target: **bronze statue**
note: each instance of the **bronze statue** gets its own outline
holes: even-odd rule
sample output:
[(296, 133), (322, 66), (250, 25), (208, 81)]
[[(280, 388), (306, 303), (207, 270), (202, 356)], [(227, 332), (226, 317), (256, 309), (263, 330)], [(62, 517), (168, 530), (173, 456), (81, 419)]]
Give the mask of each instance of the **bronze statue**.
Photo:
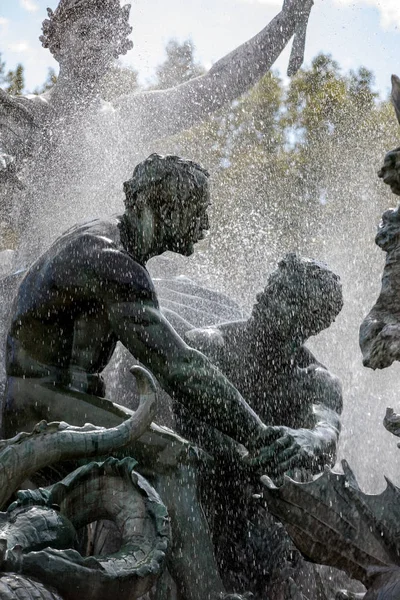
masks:
[[(189, 344), (201, 351), (215, 363), (242, 394), (262, 420), (281, 432), (275, 446), (288, 439), (294, 455), (286, 465), (286, 451), (280, 453), (271, 445), (271, 460), (277, 463), (282, 460), (282, 470), (301, 481), (308, 481), (326, 466), (335, 464), (342, 406), (341, 383), (313, 355), (303, 342), (328, 327), (340, 312), (343, 302), (340, 282), (337, 276), (321, 263), (289, 254), (278, 265), (269, 278), (265, 289), (259, 294), (249, 319), (189, 331), (184, 335)], [(290, 597), (289, 588), (295, 586), (312, 596), (315, 574), (297, 555), (284, 532), (262, 504), (252, 500), (252, 495), (261, 491), (259, 481), (248, 472), (242, 472), (225, 461), (218, 461), (214, 467), (215, 478), (207, 481), (204, 503), (213, 488), (214, 536), (220, 568), (229, 581), (247, 578), (247, 586), (261, 598), (266, 587), (273, 596)], [(178, 414), (178, 429), (184, 436), (206, 448), (213, 435), (212, 429), (202, 427), (180, 406), (175, 410)], [(292, 581), (285, 580), (280, 574), (286, 569), (292, 572)]]
[[(168, 249), (188, 255), (208, 227), (207, 209), (209, 202), (208, 173), (197, 164), (171, 156), (152, 155), (136, 167), (132, 178), (125, 183), (126, 209), (123, 215), (74, 227), (61, 237), (31, 266), (21, 283), (14, 305), (12, 320), (7, 341), (7, 382), (3, 412), (3, 431), (7, 438), (20, 431), (31, 430), (39, 420), (64, 421), (80, 427), (87, 422), (112, 428), (131, 415), (130, 411), (114, 404), (106, 398), (101, 372), (108, 362), (118, 340), (157, 377), (161, 385), (175, 401), (184, 404), (199, 421), (212, 425), (219, 433), (218, 450), (255, 469), (275, 476), (290, 466), (290, 460), (296, 452), (289, 439), (280, 439), (275, 450), (285, 455), (285, 463), (271, 463), (271, 449), (281, 434), (280, 430), (265, 426), (235, 388), (205, 356), (185, 344), (161, 314), (153, 285), (145, 267), (147, 259)], [(144, 435), (127, 451), (137, 459), (173, 514), (173, 533), (182, 546), (169, 568), (189, 600), (205, 600), (224, 590), (216, 568), (205, 521), (196, 502), (196, 483), (190, 460), (190, 445), (169, 431), (152, 424), (150, 432)], [(189, 509), (192, 528), (184, 520)], [(194, 534), (199, 544), (192, 544)]]
[[(145, 267), (148, 259), (169, 249), (188, 256), (208, 226), (207, 208), (209, 203), (207, 172), (194, 163), (175, 157), (153, 155), (136, 167), (132, 179), (125, 183), (126, 209), (124, 215), (103, 221), (96, 221), (72, 228), (32, 265), (21, 283), (15, 303), (8, 339), (7, 368), (8, 382), (3, 415), (6, 436), (14, 434), (24, 426), (31, 427), (43, 417), (59, 420), (74, 410), (78, 411), (68, 420), (75, 425), (90, 415), (90, 408), (73, 408), (74, 402), (68, 399), (70, 389), (89, 395), (104, 396), (104, 388), (100, 375), (119, 340), (144, 364), (149, 367), (172, 397), (185, 404), (197, 418), (210, 423), (239, 442), (258, 449), (270, 440), (270, 429), (266, 428), (237, 392), (203, 355), (191, 349), (179, 338), (160, 312), (154, 288)], [(44, 401), (31, 402), (23, 392), (22, 388), (40, 396), (40, 388), (51, 383), (61, 386), (60, 404)]]
[(323, 264), (289, 254), (279, 264), (277, 269), (270, 275), (266, 288), (258, 294), (249, 319), (190, 331), (185, 334), (186, 341), (209, 357), (212, 362), (219, 367), (246, 399), (255, 412), (268, 424), (280, 428), (283, 437), (291, 437), (293, 445), (297, 446), (297, 466), (295, 459), (291, 459), (292, 468), (304, 468), (316, 473), (327, 464), (334, 464), (336, 445), (340, 426), (338, 416), (342, 409), (341, 384), (313, 355), (303, 344), (306, 340), (329, 326), (341, 310), (343, 303), (339, 279)]
[[(282, 10), (260, 33), (219, 61), (204, 75), (167, 90), (133, 93), (122, 96), (112, 105), (101, 99), (101, 82), (114, 60), (133, 45), (128, 39), (131, 28), (128, 23), (130, 5), (121, 8), (119, 0), (61, 0), (55, 11), (49, 10), (49, 17), (43, 23), (42, 44), (50, 50), (60, 65), (59, 77), (53, 88), (39, 96), (13, 98), (0, 91), (0, 170), (4, 194), (4, 202), (8, 202), (7, 218), (18, 231), (25, 231), (25, 243), (30, 245), (29, 259), (51, 240), (46, 240), (47, 231), (43, 231), (43, 220), (52, 219), (53, 226), (61, 210), (67, 223), (88, 217), (86, 206), (97, 202), (96, 213), (106, 215), (109, 210), (98, 198), (99, 181), (103, 189), (103, 196), (116, 202), (120, 199), (120, 181), (125, 179), (132, 165), (148, 154), (148, 149), (157, 139), (177, 133), (205, 119), (253, 86), (269, 69), (295, 33), (296, 41), (291, 62), (291, 72), (299, 67), (302, 60), (302, 48), (312, 0), (285, 0)], [(55, 198), (63, 198), (63, 208), (55, 206)], [(86, 203), (76, 202), (80, 196), (85, 196)], [(35, 218), (40, 211), (40, 224)]]

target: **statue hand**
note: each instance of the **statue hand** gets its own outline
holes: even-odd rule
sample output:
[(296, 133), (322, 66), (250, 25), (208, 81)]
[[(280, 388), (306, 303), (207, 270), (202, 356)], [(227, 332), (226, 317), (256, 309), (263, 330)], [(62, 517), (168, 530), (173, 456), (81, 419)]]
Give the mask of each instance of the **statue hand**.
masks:
[(293, 429), (286, 427), (265, 427), (265, 444), (258, 451), (255, 455), (247, 456), (243, 459), (250, 467), (254, 467), (266, 474), (273, 477), (279, 476), (289, 470), (297, 468), (311, 468), (317, 457), (320, 458), (322, 453), (321, 442), (320, 438), (316, 436), (312, 430), (304, 429)]
[(244, 456), (242, 460), (249, 467), (255, 469), (259, 472), (274, 477), (281, 475), (286, 471), (292, 467), (292, 461), (299, 451), (299, 447), (295, 442), (293, 437), (288, 432), (288, 428), (282, 427), (265, 427), (262, 431), (258, 438), (258, 442), (256, 446), (256, 451)]
[(304, 55), (308, 22), (313, 4), (313, 0), (284, 0), (282, 11), (282, 15), (289, 18), (295, 25), (295, 30), (291, 53), (288, 66), (287, 74), (290, 78), (297, 73), (304, 61)]
[(283, 13), (292, 13), (298, 17), (298, 20), (301, 20), (301, 17), (307, 15), (307, 20), (311, 9), (314, 3), (313, 0), (284, 0), (282, 10)]
[(376, 335), (370, 334), (371, 340), (369, 344), (368, 353), (364, 354), (363, 365), (373, 369), (383, 369), (391, 366), (393, 362), (400, 360), (400, 327), (398, 323), (386, 324), (378, 321), (375, 330), (371, 327), (372, 332)]
[(384, 163), (382, 167), (378, 173), (378, 177), (382, 178), (385, 184), (389, 185), (393, 193), (400, 196), (400, 147), (387, 153), (384, 159)]

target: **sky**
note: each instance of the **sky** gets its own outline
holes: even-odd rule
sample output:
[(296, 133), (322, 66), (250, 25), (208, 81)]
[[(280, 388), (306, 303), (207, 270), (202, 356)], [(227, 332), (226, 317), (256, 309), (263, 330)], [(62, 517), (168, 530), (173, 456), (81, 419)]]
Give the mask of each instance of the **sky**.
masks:
[[(257, 33), (280, 10), (281, 2), (277, 0), (167, 0), (133, 0), (131, 13), (132, 37), (135, 48), (123, 58), (123, 63), (138, 69), (142, 83), (150, 81), (156, 65), (163, 61), (165, 45), (170, 38), (174, 37), (182, 41), (190, 37), (196, 46), (196, 58), (208, 67), (231, 50)], [(400, 74), (400, 0), (315, 0), (309, 26), (305, 60), (307, 65), (318, 52), (330, 53), (345, 71), (365, 66), (375, 73), (376, 88), (384, 97), (389, 93), (391, 72)], [(31, 91), (44, 82), (49, 66), (58, 69), (48, 50), (42, 48), (38, 38), (41, 32), (41, 23), (46, 16), (46, 7), (55, 8), (59, 0), (0, 0), (0, 52), (8, 68), (14, 68), (19, 61), (26, 67), (26, 88)], [(286, 70), (289, 54), (288, 50), (281, 55), (275, 66), (283, 75)]]

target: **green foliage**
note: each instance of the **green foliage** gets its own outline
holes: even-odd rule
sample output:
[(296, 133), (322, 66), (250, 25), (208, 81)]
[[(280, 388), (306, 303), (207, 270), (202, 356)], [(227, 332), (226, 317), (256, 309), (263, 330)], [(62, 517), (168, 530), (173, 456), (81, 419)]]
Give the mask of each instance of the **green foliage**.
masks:
[(4, 68), (4, 62), (0, 67), (0, 77), (2, 78), (1, 85), (9, 94), (16, 96), (22, 95), (24, 88), (25, 84), (24, 75), (24, 68), (22, 64), (18, 64), (15, 70), (10, 70), (2, 76), (2, 71)]
[(44, 83), (40, 87), (36, 88), (34, 93), (39, 95), (44, 93), (49, 90), (54, 86), (57, 81), (57, 77), (56, 73), (54, 69), (50, 67), (48, 71), (47, 77)]
[(6, 70), (6, 65), (4, 61), (2, 61), (1, 54), (0, 52), (0, 87), (12, 95), (19, 96), (17, 95), (22, 95), (24, 88), (25, 84), (24, 77), (24, 68), (22, 64), (18, 64), (15, 70)]
[(166, 54), (166, 58), (164, 62), (156, 68), (154, 85), (151, 85), (151, 89), (166, 89), (177, 85), (203, 74), (205, 70), (203, 66), (194, 59), (194, 43), (189, 39), (181, 43), (175, 39), (171, 39), (167, 44), (165, 50)]
[(120, 96), (133, 93), (138, 90), (139, 86), (138, 81), (138, 72), (131, 68), (124, 67), (120, 65), (111, 68), (103, 79), (101, 85), (101, 97), (105, 100), (111, 102), (115, 101)]

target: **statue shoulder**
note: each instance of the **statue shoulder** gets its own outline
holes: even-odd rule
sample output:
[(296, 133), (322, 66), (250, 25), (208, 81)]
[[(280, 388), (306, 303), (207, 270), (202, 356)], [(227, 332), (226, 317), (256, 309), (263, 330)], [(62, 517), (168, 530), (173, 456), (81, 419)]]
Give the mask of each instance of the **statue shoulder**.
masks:
[(49, 108), (49, 104), (47, 99), (36, 95), (22, 96), (12, 96), (0, 88), (0, 152), (14, 158), (23, 158), (35, 132), (39, 130), (43, 127)]
[(218, 367), (223, 368), (226, 362), (226, 353), (227, 355), (226, 341), (222, 332), (218, 327), (213, 326), (211, 327), (197, 328), (186, 332), (184, 336), (185, 342), (191, 347), (201, 352)]
[(80, 287), (90, 288), (93, 292), (106, 299), (120, 301), (128, 301), (134, 297), (155, 298), (155, 290), (149, 274), (145, 268), (136, 261), (134, 257), (124, 250), (119, 244), (117, 231), (114, 223), (106, 221), (100, 221), (74, 227), (58, 239), (47, 254), (47, 263), (60, 285), (76, 285)]
[(79, 243), (86, 258), (87, 264), (93, 268), (100, 280), (129, 293), (134, 292), (148, 293), (155, 295), (154, 285), (146, 268), (138, 262), (134, 256), (125, 250), (121, 243), (118, 217), (100, 221), (95, 221), (79, 230)]
[(206, 327), (202, 328), (197, 328), (186, 332), (185, 339), (190, 346), (208, 355), (213, 349), (222, 349), (225, 345), (225, 340), (221, 330), (217, 327)]
[(50, 96), (44, 94), (40, 95), (34, 94), (30, 94), (23, 96), (13, 96), (0, 89), (0, 115), (4, 116), (6, 115), (16, 120), (21, 121), (32, 122), (49, 111), (50, 105)]
[(232, 360), (237, 351), (243, 349), (246, 321), (239, 321), (225, 322), (217, 325), (193, 329), (185, 333), (185, 339), (189, 345), (197, 349), (202, 352), (211, 359), (222, 358), (226, 353)]

